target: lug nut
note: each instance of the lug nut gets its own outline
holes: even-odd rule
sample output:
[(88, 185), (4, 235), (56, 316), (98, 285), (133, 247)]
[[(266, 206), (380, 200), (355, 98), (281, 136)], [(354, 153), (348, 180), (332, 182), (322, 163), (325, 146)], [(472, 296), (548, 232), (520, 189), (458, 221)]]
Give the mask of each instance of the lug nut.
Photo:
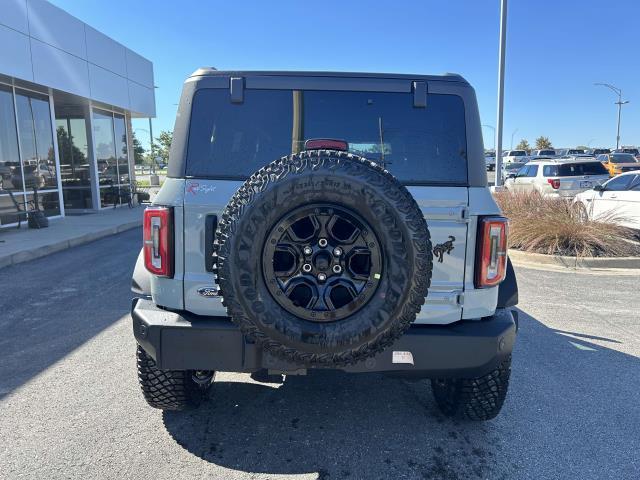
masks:
[(307, 273), (311, 272), (312, 268), (313, 267), (309, 264), (304, 264), (302, 268), (302, 270), (306, 273)]
[(337, 274), (341, 273), (342, 269), (343, 268), (339, 265), (334, 265), (333, 268), (333, 272)]
[(341, 248), (340, 247), (336, 247), (335, 249), (334, 247), (333, 254), (336, 256), (341, 256), (343, 252)]
[(327, 279), (326, 274), (322, 273), (319, 273), (317, 277), (318, 281), (323, 282)]
[(328, 242), (327, 239), (323, 238), (320, 238), (318, 242), (319, 246), (323, 248), (327, 246)]
[(312, 248), (309, 246), (305, 246), (303, 250), (304, 254), (307, 255), (311, 255), (313, 252)]

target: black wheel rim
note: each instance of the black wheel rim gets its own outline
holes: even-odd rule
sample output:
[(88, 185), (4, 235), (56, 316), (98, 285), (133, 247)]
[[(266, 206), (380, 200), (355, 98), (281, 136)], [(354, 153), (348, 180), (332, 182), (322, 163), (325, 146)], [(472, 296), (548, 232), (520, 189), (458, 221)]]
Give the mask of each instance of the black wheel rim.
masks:
[(343, 319), (353, 314), (369, 302), (376, 290), (382, 275), (382, 253), (378, 239), (368, 223), (355, 213), (345, 207), (325, 204), (314, 204), (298, 208), (283, 217), (273, 228), (267, 238), (263, 251), (263, 273), (266, 284), (275, 301), (287, 311), (301, 318), (316, 322), (329, 322)]

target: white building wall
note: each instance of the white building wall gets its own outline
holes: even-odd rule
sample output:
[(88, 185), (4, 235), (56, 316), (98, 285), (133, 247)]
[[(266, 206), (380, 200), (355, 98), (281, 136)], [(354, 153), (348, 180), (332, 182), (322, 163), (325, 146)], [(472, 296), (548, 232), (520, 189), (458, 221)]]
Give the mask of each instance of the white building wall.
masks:
[(155, 117), (155, 108), (153, 66), (150, 61), (45, 0), (0, 0), (0, 73), (105, 103), (131, 111), (134, 116)]

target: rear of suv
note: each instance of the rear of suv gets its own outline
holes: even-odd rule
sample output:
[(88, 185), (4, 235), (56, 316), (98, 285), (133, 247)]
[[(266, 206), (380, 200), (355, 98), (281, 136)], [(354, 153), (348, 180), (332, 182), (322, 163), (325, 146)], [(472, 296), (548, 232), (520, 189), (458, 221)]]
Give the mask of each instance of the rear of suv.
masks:
[(611, 177), (613, 177), (622, 173), (628, 172), (636, 170), (640, 167), (640, 162), (632, 153), (613, 153), (609, 154), (600, 154), (597, 158), (605, 167)]
[(430, 380), (436, 401), (445, 414), (479, 420), (494, 418), (502, 407), (507, 392), (516, 328), (517, 283), (507, 255), (507, 223), (488, 190), (478, 109), (473, 88), (459, 75), (442, 76), (300, 72), (226, 72), (201, 68), (186, 81), (178, 109), (166, 181), (144, 216), (144, 245), (134, 272), (132, 314), (141, 389), (148, 403), (155, 408), (179, 410), (197, 405), (212, 387), (215, 371), (244, 372), (254, 374), (304, 374), (317, 369), (336, 369), (354, 373), (389, 372)]
[(516, 172), (509, 175), (505, 181), (504, 188), (510, 191), (529, 192), (536, 192), (545, 196), (565, 198), (572, 198), (577, 194), (590, 189), (608, 180), (609, 176), (605, 167), (593, 157), (583, 156), (576, 156), (559, 159), (548, 158), (536, 160), (528, 163)]
[(524, 150), (508, 150), (503, 153), (503, 163), (508, 163), (526, 161), (528, 158), (527, 152)]

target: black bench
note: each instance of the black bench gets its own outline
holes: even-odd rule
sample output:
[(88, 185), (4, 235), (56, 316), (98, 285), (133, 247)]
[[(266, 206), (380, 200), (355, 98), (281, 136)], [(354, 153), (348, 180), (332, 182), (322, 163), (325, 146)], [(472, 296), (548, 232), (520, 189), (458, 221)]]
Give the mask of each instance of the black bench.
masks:
[(21, 194), (18, 200), (11, 190), (0, 190), (0, 195), (8, 193), (12, 203), (11, 205), (3, 206), (0, 205), (0, 215), (5, 214), (12, 214), (16, 216), (18, 221), (18, 225), (17, 228), (21, 228), (21, 223), (28, 220), (29, 214), (36, 211), (34, 200), (24, 200), (24, 198)]

